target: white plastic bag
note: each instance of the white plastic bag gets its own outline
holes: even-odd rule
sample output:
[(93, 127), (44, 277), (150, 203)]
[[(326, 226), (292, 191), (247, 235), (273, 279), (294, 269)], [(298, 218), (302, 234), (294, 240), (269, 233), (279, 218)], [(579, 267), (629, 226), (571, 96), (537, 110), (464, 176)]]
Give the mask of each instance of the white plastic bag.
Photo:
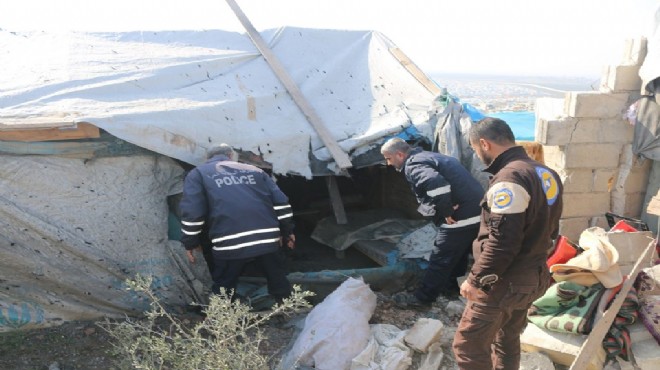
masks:
[(290, 351), (285, 355), (280, 364), (280, 369), (294, 369), (300, 365), (312, 367), (321, 370), (348, 370), (351, 364), (351, 360), (365, 348), (370, 338), (370, 330), (369, 321), (376, 307), (376, 295), (362, 279), (349, 278), (312, 310), (307, 317), (303, 328)]

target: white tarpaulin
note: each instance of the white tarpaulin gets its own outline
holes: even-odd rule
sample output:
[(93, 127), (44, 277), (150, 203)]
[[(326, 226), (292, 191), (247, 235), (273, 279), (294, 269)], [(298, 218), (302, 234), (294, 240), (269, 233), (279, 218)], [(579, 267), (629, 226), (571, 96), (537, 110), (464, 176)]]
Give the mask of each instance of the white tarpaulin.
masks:
[[(0, 129), (89, 122), (124, 140), (158, 153), (196, 165), (204, 160), (207, 147), (224, 142), (255, 155), (272, 164), (274, 173), (290, 173), (311, 177), (310, 154), (334, 171), (334, 162), (325, 146), (266, 62), (245, 34), (216, 30), (200, 31), (104, 33), (18, 33), (0, 30), (0, 65), (4, 66), (0, 79)], [(286, 27), (262, 32), (264, 38), (342, 149), (354, 157), (382, 143), (383, 137), (404, 131), (431, 139), (433, 135), (429, 122), (429, 111), (434, 97), (403, 65), (392, 53), (394, 44), (379, 32), (307, 29)]]
[(125, 281), (139, 274), (153, 277), (152, 289), (164, 304), (179, 308), (194, 302), (204, 302), (201, 293), (210, 286), (208, 273), (204, 264), (189, 265), (179, 241), (168, 241), (168, 219), (167, 195), (180, 191), (183, 171), (169, 158), (162, 156), (141, 156), (106, 158), (89, 160), (55, 157), (4, 155), (0, 161), (0, 281), (0, 331), (58, 324), (64, 321), (90, 319), (141, 312), (149, 307), (149, 300), (126, 289)]

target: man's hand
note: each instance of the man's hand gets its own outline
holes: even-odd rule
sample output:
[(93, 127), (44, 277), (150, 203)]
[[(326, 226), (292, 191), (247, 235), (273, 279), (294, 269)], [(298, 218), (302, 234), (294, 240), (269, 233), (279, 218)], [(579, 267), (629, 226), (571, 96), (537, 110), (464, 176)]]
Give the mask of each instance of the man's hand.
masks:
[(190, 263), (193, 264), (196, 262), (196, 257), (195, 259), (194, 252), (197, 251), (201, 251), (201, 246), (198, 246), (193, 249), (189, 250), (186, 250), (186, 254)]
[(479, 301), (478, 295), (479, 296), (481, 292), (477, 288), (473, 286), (466, 280), (461, 284), (460, 290), (460, 294), (469, 301)]
[(295, 236), (292, 232), (292, 234), (289, 234), (288, 238), (286, 240), (286, 246), (290, 249), (294, 249), (295, 247)]

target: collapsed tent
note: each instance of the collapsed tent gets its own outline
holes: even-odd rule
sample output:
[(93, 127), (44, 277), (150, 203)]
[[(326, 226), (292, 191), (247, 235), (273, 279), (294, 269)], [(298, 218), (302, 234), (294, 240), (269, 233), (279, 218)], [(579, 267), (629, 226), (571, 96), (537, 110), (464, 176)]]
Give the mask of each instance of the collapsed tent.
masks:
[[(297, 174), (310, 178), (313, 174), (310, 160), (330, 163), (330, 172), (335, 171), (330, 154), (274, 73), (247, 36), (237, 33), (215, 30), (201, 31), (108, 33), (20, 34), (4, 31), (0, 32), (0, 44), (3, 50), (0, 61), (6, 72), (1, 76), (0, 119), (3, 127), (89, 122), (124, 140), (155, 152), (195, 165), (202, 163), (209, 147), (223, 142), (255, 155), (272, 166), (273, 172), (279, 174)], [(322, 120), (334, 140), (353, 158), (369, 150), (385, 136), (395, 134), (405, 129), (413, 135), (430, 137), (429, 111), (434, 95), (405, 68), (407, 62), (393, 43), (380, 33), (364, 31), (337, 31), (286, 27), (262, 32), (263, 36)], [(328, 174), (328, 167), (318, 170)]]
[[(202, 300), (210, 281), (204, 265), (189, 265), (178, 241), (168, 240), (168, 196), (180, 192), (184, 171), (178, 160), (194, 166), (202, 162), (209, 147), (224, 142), (240, 149), (243, 155), (278, 174), (295, 174), (307, 178), (339, 172), (325, 146), (272, 71), (245, 35), (221, 31), (101, 33), (15, 33), (0, 29), (0, 63), (5, 68), (0, 77), (0, 257), (0, 330), (51, 325), (64, 321), (140, 312), (145, 308), (146, 300), (125, 289), (125, 281), (139, 274), (153, 277), (152, 288), (165, 304), (177, 307)], [(413, 66), (387, 38), (376, 32), (283, 28), (262, 33), (340, 146), (349, 154), (355, 168), (383, 161), (377, 150), (387, 137), (397, 135), (432, 143), (434, 139), (434, 100), (436, 93), (425, 76), (414, 71)], [(68, 132), (84, 132), (76, 140), (65, 140)], [(96, 128), (97, 133), (84, 134), (88, 127)]]

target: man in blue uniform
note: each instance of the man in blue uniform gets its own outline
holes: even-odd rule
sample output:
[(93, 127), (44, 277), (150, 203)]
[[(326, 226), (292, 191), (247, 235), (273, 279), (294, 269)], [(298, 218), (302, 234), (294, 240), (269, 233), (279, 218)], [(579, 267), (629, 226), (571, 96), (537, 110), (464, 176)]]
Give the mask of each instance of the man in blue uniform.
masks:
[(222, 144), (209, 150), (207, 162), (195, 168), (188, 173), (185, 179), (182, 199), (180, 205), (182, 232), (181, 242), (185, 245), (189, 262), (195, 263), (194, 251), (201, 249), (200, 245), (205, 237), (211, 241), (213, 261), (212, 277), (214, 283), (211, 291), (218, 294), (221, 288), (233, 293), (236, 288), (238, 279), (247, 263), (253, 262), (264, 271), (268, 284), (268, 291), (278, 302), (291, 294), (291, 286), (286, 276), (285, 259), (279, 249), (282, 244), (294, 249), (295, 242), (293, 214), (287, 198), (267, 173), (254, 166), (236, 162), (237, 154), (229, 145)]
[(387, 141), (381, 148), (381, 152), (388, 164), (393, 166), (398, 171), (404, 172), (406, 178), (419, 203), (418, 211), (424, 216), (432, 217), (437, 228), (437, 233), (429, 265), (419, 285), (413, 294), (402, 293), (395, 296), (395, 301), (401, 305), (417, 308), (427, 308), (442, 294), (449, 297), (457, 296), (459, 289), (456, 278), (465, 274), (470, 247), (477, 234), (480, 210), (479, 202), (483, 196), (483, 188), (479, 183), (459, 161), (453, 157), (412, 147), (401, 138), (394, 138)]

